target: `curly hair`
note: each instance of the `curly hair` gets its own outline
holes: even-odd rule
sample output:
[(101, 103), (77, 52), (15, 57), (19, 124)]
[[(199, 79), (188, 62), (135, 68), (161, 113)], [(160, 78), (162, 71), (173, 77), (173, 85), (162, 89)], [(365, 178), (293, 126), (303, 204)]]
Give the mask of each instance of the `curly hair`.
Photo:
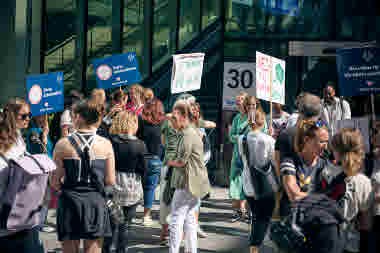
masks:
[(360, 131), (355, 129), (349, 128), (343, 128), (340, 132), (333, 136), (330, 144), (330, 148), (335, 152), (339, 153), (341, 159), (342, 165), (348, 176), (353, 176), (359, 173), (361, 167), (365, 156), (363, 138), (360, 133)]
[(16, 125), (18, 115), (23, 106), (29, 106), (29, 104), (24, 100), (20, 98), (11, 98), (5, 106), (3, 110), (2, 114), (0, 118), (0, 152), (3, 153), (7, 152), (11, 148), (13, 144), (15, 144), (19, 136), (18, 129)]
[(154, 125), (158, 125), (162, 123), (166, 118), (162, 102), (159, 99), (155, 98), (154, 99), (145, 104), (141, 115), (142, 119)]
[(138, 120), (137, 116), (134, 112), (130, 111), (121, 111), (113, 118), (112, 123), (110, 130), (109, 129), (110, 134), (119, 134), (126, 133), (130, 130), (138, 127)]

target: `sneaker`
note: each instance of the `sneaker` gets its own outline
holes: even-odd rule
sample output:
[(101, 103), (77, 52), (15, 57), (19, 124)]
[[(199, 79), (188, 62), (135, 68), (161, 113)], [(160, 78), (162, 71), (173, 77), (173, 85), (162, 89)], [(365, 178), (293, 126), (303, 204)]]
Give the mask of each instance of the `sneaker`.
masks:
[(231, 222), (233, 223), (238, 221), (242, 219), (243, 217), (243, 215), (241, 211), (239, 210), (235, 210), (232, 217)]
[(198, 226), (197, 233), (198, 237), (203, 238), (209, 237), (208, 236), (208, 234), (202, 230), (200, 226)]
[(143, 217), (143, 222), (141, 223), (145, 226), (152, 226), (154, 223), (151, 217), (149, 216), (145, 216), (147, 217)]

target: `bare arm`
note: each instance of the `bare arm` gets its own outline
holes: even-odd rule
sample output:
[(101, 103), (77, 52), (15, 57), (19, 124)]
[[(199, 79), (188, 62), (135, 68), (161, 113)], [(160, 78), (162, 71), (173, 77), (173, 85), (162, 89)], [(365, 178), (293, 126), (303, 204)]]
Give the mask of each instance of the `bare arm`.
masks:
[(104, 182), (106, 186), (109, 185), (115, 185), (116, 183), (115, 161), (115, 158), (113, 149), (112, 145), (108, 140), (103, 146), (108, 152), (106, 156), (106, 163), (105, 178), (105, 182)]
[(283, 178), (283, 184), (286, 191), (288, 195), (289, 199), (289, 200), (293, 201), (304, 198), (305, 197), (309, 194), (306, 193), (301, 191), (301, 190), (297, 183), (295, 175), (284, 175)]
[(275, 150), (274, 154), (274, 158), (276, 170), (276, 173), (277, 175), (279, 179), (281, 175), (280, 170), (280, 151), (276, 150)]
[(212, 121), (210, 121), (204, 120), (204, 128), (216, 128), (216, 123)]
[(61, 187), (62, 181), (65, 175), (65, 171), (63, 165), (63, 159), (64, 145), (64, 141), (63, 139), (57, 143), (55, 147), (53, 155), (53, 159), (56, 164), (57, 167), (55, 171), (54, 170), (50, 176), (50, 183), (53, 189), (55, 189), (58, 193), (61, 189)]

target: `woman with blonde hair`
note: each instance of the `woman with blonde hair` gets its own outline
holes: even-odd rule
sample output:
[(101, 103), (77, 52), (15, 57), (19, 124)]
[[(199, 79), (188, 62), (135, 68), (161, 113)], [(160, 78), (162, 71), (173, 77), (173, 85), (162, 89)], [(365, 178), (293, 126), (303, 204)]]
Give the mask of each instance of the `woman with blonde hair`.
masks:
[[(110, 253), (113, 247), (112, 243), (116, 241), (116, 253), (126, 253), (128, 250), (128, 235), (129, 227), (133, 218), (136, 216), (136, 208), (143, 197), (142, 178), (146, 169), (144, 163), (144, 155), (147, 151), (144, 142), (136, 137), (136, 133), (138, 128), (138, 120), (135, 113), (127, 111), (122, 111), (117, 114), (113, 120), (110, 130), (110, 139), (114, 150), (115, 156), (116, 179), (115, 194), (114, 199), (122, 206), (125, 218), (124, 223), (118, 225), (112, 224), (113, 230), (113, 237), (105, 238), (104, 253)], [(117, 238), (112, 238), (117, 235)]]
[(129, 96), (131, 99), (131, 103), (127, 109), (127, 110), (135, 112), (139, 116), (142, 112), (144, 104), (144, 87), (138, 84), (135, 84), (131, 86), (129, 90)]
[(153, 100), (155, 98), (153, 90), (149, 88), (145, 88), (144, 91), (143, 98), (144, 96), (144, 104), (149, 102)]
[(89, 253), (100, 253), (102, 248), (103, 238), (111, 235), (110, 219), (106, 206), (106, 197), (104, 193), (106, 188), (115, 185), (115, 160), (112, 145), (109, 140), (96, 134), (99, 125), (101, 120), (101, 113), (96, 105), (86, 100), (85, 100), (76, 105), (72, 113), (72, 119), (77, 131), (71, 135), (62, 139), (56, 144), (53, 155), (57, 168), (51, 179), (51, 185), (56, 191), (61, 192), (58, 204), (57, 215), (57, 224), (58, 240), (63, 243), (63, 253), (79, 252), (80, 240), (84, 240), (84, 252)]
[[(274, 148), (275, 140), (269, 135), (265, 134), (262, 130), (266, 119), (265, 114), (262, 110), (258, 109), (259, 110), (253, 110), (248, 113), (248, 122), (250, 129), (246, 136), (241, 136), (239, 140), (239, 152), (241, 155), (244, 166), (242, 174), (243, 188), (247, 201), (252, 212), (252, 216), (250, 240), (250, 253), (258, 253), (264, 238), (271, 219), (275, 204), (275, 195), (262, 197), (256, 195), (253, 185), (251, 171), (252, 167), (260, 169), (266, 168), (270, 162), (274, 165)], [(246, 150), (243, 143), (243, 142), (243, 138), (246, 138)]]
[(363, 140), (359, 130), (349, 128), (345, 128), (340, 130), (337, 134), (333, 136), (330, 143), (330, 147), (338, 164), (341, 164), (341, 168), (346, 176), (345, 180), (345, 190), (344, 197), (338, 200), (338, 204), (342, 209), (343, 214), (346, 221), (343, 227), (343, 233), (346, 242), (345, 249), (350, 252), (358, 252), (362, 243), (360, 240), (367, 241), (360, 237), (357, 224), (362, 231), (369, 231), (370, 227), (371, 209), (374, 197), (370, 179), (365, 176), (362, 172), (363, 162), (365, 154)]

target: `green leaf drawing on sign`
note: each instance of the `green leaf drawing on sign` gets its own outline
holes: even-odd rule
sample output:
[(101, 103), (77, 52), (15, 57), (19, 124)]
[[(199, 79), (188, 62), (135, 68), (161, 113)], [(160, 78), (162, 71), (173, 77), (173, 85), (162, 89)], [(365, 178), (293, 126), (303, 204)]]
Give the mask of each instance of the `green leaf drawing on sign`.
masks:
[(284, 71), (281, 65), (279, 64), (277, 64), (275, 68), (276, 74), (276, 79), (280, 82), (278, 83), (282, 84), (284, 80)]

